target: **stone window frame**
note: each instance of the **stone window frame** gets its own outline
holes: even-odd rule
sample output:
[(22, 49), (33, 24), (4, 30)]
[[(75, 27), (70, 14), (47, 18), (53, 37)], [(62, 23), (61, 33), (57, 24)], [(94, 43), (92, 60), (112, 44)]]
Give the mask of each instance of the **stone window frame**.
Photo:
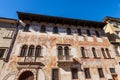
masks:
[[(42, 57), (42, 49), (41, 45), (31, 45), (33, 44), (29, 45), (26, 44), (22, 45), (19, 56), (20, 57)], [(32, 55), (30, 56), (28, 54), (30, 46), (34, 46), (34, 49)], [(26, 53), (23, 54), (25, 55), (21, 55), (22, 53), (21, 54), (22, 49), (24, 46), (27, 46)], [(36, 48), (39, 47), (40, 47), (40, 54), (37, 56), (36, 55)]]

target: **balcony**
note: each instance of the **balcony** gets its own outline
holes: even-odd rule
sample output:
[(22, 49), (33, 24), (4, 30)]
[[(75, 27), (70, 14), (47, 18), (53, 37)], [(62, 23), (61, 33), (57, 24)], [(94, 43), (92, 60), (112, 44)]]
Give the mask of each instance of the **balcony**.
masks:
[(25, 65), (29, 64), (34, 65), (45, 65), (43, 64), (44, 62), (44, 58), (40, 56), (41, 57), (34, 57), (36, 56), (32, 57), (27, 57), (29, 56), (22, 57), (18, 56), (19, 58), (17, 63), (20, 65)]
[(73, 62), (73, 56), (71, 55), (65, 55), (67, 56), (63, 55), (59, 55), (58, 58), (58, 62)]

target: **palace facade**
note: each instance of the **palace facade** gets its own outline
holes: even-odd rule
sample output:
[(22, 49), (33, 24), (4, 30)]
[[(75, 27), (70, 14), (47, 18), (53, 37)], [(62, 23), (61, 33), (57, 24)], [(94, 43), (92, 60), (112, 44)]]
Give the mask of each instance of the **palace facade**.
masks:
[(4, 66), (1, 71), (0, 78), (2, 80), (119, 80), (120, 76), (119, 72), (120, 72), (116, 66), (118, 66), (118, 63), (115, 58), (116, 58), (116, 53), (113, 48), (113, 46), (109, 41), (109, 40), (104, 32), (103, 28), (108, 24), (104, 22), (91, 21), (75, 19), (66, 18), (50, 16), (45, 15), (33, 14), (29, 13), (17, 12), (19, 20), (17, 27), (17, 35), (14, 42), (9, 61)]

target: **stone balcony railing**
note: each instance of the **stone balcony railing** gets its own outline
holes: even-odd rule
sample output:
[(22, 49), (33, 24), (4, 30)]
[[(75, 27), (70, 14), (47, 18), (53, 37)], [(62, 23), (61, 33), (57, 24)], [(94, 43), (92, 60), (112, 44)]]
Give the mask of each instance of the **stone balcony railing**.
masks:
[(36, 57), (35, 56), (29, 57), (30, 56), (20, 57), (19, 55), (19, 60), (17, 61), (19, 65), (23, 65), (27, 64), (38, 65), (36, 64), (40, 65), (41, 63), (41, 66), (44, 62), (44, 58), (42, 56)]
[(67, 56), (63, 55), (59, 55), (58, 58), (58, 62), (72, 62), (73, 60), (73, 56), (71, 55), (65, 55)]

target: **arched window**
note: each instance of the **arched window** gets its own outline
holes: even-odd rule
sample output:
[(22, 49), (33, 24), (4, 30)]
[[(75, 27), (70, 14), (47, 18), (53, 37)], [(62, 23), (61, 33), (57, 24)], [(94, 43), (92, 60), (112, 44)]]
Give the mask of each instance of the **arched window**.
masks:
[(91, 34), (89, 30), (87, 30), (87, 35), (90, 36), (91, 36)]
[(54, 27), (53, 29), (53, 33), (58, 33), (58, 27)]
[(111, 58), (111, 56), (108, 49), (106, 47), (106, 51), (108, 58)]
[(64, 52), (65, 56), (69, 56), (69, 47), (64, 47)]
[(28, 24), (26, 24), (24, 28), (24, 31), (29, 31), (29, 29), (30, 25)]
[(41, 25), (41, 27), (40, 32), (44, 32), (42, 33), (46, 32), (46, 27), (43, 25)]
[(26, 45), (22, 46), (22, 47), (20, 55), (21, 57), (26, 56), (27, 51), (28, 47), (29, 46)]
[(99, 37), (100, 35), (98, 31), (96, 30), (95, 29), (96, 36)]
[(101, 51), (105, 59), (106, 57), (107, 59), (105, 52), (103, 48), (101, 48)]
[(81, 49), (82, 57), (86, 57), (85, 52), (85, 51), (84, 47), (81, 47)]
[(62, 56), (63, 54), (63, 49), (60, 45), (58, 48), (58, 56)]
[(32, 45), (29, 47), (28, 56), (32, 57), (34, 53), (34, 46)]
[(36, 57), (41, 56), (41, 46), (37, 46), (35, 51), (35, 55)]
[(69, 28), (67, 28), (67, 35), (71, 35), (71, 29)]
[(92, 53), (93, 51), (94, 58), (97, 58), (96, 52), (95, 48), (92, 48)]
[(77, 29), (78, 35), (81, 35), (81, 29)]

